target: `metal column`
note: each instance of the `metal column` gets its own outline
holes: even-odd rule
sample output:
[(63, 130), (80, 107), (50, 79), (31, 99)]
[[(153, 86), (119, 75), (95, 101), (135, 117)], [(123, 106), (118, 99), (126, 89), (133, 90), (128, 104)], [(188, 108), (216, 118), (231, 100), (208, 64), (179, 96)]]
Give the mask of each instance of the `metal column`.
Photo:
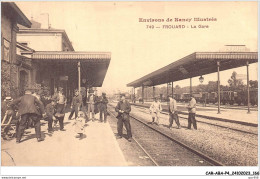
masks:
[(133, 95), (134, 99), (134, 104), (136, 102), (135, 93), (135, 87), (133, 87), (133, 93), (134, 97)]
[(218, 93), (218, 114), (220, 114), (220, 71), (219, 73), (220, 67), (220, 63), (221, 62), (217, 61), (217, 68), (218, 74), (217, 72), (218, 79), (217, 83)]
[(144, 103), (144, 85), (142, 85), (142, 103)]
[(81, 74), (80, 69), (81, 65), (79, 60), (78, 65), (78, 86), (79, 94), (81, 93), (80, 89), (81, 91), (81, 76), (80, 72)]
[(153, 99), (155, 99), (155, 86), (153, 86)]
[(167, 84), (167, 87), (166, 98), (168, 102), (168, 82)]
[(192, 78), (190, 78), (190, 96), (192, 96)]
[(248, 60), (246, 64), (247, 68), (247, 91), (248, 105), (248, 112), (247, 112), (249, 115), (250, 111), (250, 97), (249, 84), (249, 64)]
[(173, 91), (174, 93), (173, 88), (173, 80), (172, 82), (172, 86), (171, 84), (172, 88), (172, 99), (174, 96), (174, 94)]

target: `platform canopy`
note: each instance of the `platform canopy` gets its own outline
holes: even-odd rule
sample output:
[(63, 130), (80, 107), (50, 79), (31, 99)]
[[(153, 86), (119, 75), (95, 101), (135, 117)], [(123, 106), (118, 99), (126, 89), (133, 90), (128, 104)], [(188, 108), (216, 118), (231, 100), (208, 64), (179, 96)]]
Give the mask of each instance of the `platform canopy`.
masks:
[(40, 67), (43, 72), (47, 70), (51, 70), (50, 73), (53, 73), (53, 71), (59, 75), (68, 78), (69, 82), (74, 83), (78, 82), (78, 62), (80, 62), (81, 79), (85, 79), (88, 86), (93, 87), (101, 87), (107, 71), (111, 58), (111, 52), (74, 52), (69, 52), (36, 52), (32, 54), (32, 60), (40, 64)]
[(182, 80), (194, 77), (208, 74), (212, 73), (217, 72), (217, 63), (219, 60), (220, 66), (220, 71), (226, 70), (239, 67), (246, 65), (247, 61), (250, 63), (254, 63), (258, 61), (258, 52), (195, 52), (181, 59), (170, 64), (147, 75), (126, 85), (129, 87), (152, 86), (158, 85), (171, 82)]

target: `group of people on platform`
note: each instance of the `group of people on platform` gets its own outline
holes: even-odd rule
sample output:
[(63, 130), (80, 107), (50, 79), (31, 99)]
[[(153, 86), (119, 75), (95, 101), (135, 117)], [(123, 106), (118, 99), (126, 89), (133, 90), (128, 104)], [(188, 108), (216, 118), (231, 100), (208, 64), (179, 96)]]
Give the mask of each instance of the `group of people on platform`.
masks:
[[(176, 100), (173, 97), (169, 97), (168, 109), (169, 115), (169, 123), (168, 128), (171, 129), (173, 124), (173, 120), (174, 120), (176, 124), (178, 129), (182, 128), (181, 127), (179, 120), (178, 112), (177, 108), (177, 104)], [(162, 112), (162, 108), (161, 104), (157, 98), (154, 98), (154, 100), (149, 109), (152, 119), (151, 125), (152, 124), (160, 125), (160, 113)], [(188, 116), (188, 129), (191, 129), (191, 124), (193, 124), (194, 129), (197, 130), (197, 125), (195, 117), (196, 111), (196, 101), (194, 97), (192, 95), (190, 98), (189, 104), (185, 107), (187, 107), (189, 113)]]
[[(54, 133), (53, 125), (56, 126), (59, 121), (59, 125), (60, 131), (65, 131), (64, 126), (64, 120), (67, 101), (62, 88), (59, 88), (58, 92), (53, 95), (50, 99), (49, 103), (45, 105), (42, 101), (40, 96), (34, 93), (30, 89), (25, 90), (25, 95), (22, 96), (14, 100), (11, 99), (11, 97), (6, 97), (4, 101), (2, 101), (2, 107), (1, 111), (4, 118), (17, 118), (16, 127), (16, 142), (20, 144), (25, 129), (31, 127), (35, 128), (36, 137), (38, 142), (42, 141), (41, 134), (41, 125), (40, 120), (44, 119), (48, 121), (48, 133)], [(95, 121), (95, 114), (99, 112), (100, 114), (99, 122), (107, 122), (107, 106), (108, 100), (105, 93), (100, 96), (94, 95), (94, 91), (90, 91), (86, 103), (88, 105), (84, 105), (82, 97), (77, 89), (75, 90), (75, 94), (70, 105), (71, 111), (68, 119), (71, 120), (75, 112), (75, 120), (73, 124), (75, 127), (76, 134), (77, 132), (82, 139), (85, 125), (85, 123), (89, 120)], [(8, 127), (5, 132), (7, 135)]]
[[(41, 134), (41, 125), (40, 120), (44, 118), (48, 120), (48, 132), (53, 134), (53, 122), (55, 127), (59, 121), (59, 125), (60, 131), (65, 131), (64, 126), (64, 119), (67, 100), (61, 87), (58, 92), (53, 95), (46, 107), (41, 100), (39, 95), (33, 94), (31, 90), (26, 90), (24, 95), (14, 100), (8, 97), (2, 102), (2, 116), (8, 117), (15, 117), (19, 119), (16, 124), (16, 142), (20, 143), (25, 129), (31, 127), (35, 128), (36, 137), (38, 142), (42, 141)], [(75, 132), (79, 134), (79, 138), (83, 138), (84, 129), (86, 121), (97, 121), (98, 119), (95, 119), (95, 115), (99, 113), (99, 122), (107, 122), (107, 114), (108, 116), (107, 108), (108, 100), (105, 93), (100, 96), (95, 95), (93, 91), (89, 91), (89, 94), (86, 100), (86, 105), (84, 105), (82, 97), (79, 91), (75, 89), (75, 94), (70, 105), (71, 110), (69, 115), (68, 120), (72, 120), (73, 115), (75, 114), (75, 119), (73, 124), (75, 127)], [(118, 139), (123, 137), (123, 126), (124, 124), (127, 132), (127, 140), (131, 143), (132, 137), (129, 112), (131, 111), (131, 104), (125, 99), (125, 95), (121, 93), (120, 100), (115, 107), (115, 111), (119, 114), (115, 117), (118, 119), (117, 123)], [(174, 120), (179, 130), (181, 128), (178, 113), (176, 100), (172, 97), (169, 97), (168, 109), (169, 111), (169, 123), (168, 128), (172, 129), (173, 121)], [(160, 125), (160, 114), (162, 111), (162, 106), (158, 99), (154, 97), (154, 101), (149, 108), (152, 119), (152, 124)], [(196, 110), (196, 100), (191, 95), (189, 103), (186, 107), (187, 107), (189, 113), (188, 118), (188, 129), (191, 129), (191, 125), (192, 123), (195, 130), (197, 127), (195, 116)], [(16, 108), (16, 112), (14, 112)]]

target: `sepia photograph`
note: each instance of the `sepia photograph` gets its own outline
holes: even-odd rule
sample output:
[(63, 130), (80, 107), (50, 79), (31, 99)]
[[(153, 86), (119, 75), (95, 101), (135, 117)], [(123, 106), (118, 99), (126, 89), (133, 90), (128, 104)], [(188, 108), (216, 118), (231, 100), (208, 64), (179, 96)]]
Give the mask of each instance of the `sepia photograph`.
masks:
[[(89, 170), (94, 167), (91, 175), (101, 167), (111, 167), (114, 172), (119, 167), (133, 170), (133, 167), (146, 167), (150, 175), (158, 174), (157, 168), (170, 167), (168, 175), (236, 176), (259, 177), (258, 162), (258, 1), (223, 1), (219, 2), (207, 1), (196, 2), (190, 1), (78, 1), (1, 1), (1, 171), (4, 177), (13, 176), (12, 168), (23, 167), (24, 171), (15, 173), (26, 178), (25, 169), (29, 167), (85, 167)], [(133, 175), (134, 172), (127, 172), (122, 175)], [(213, 167), (225, 167), (216, 171)], [(201, 172), (191, 167), (200, 167)], [(34, 175), (45, 175), (43, 171)], [(63, 174), (68, 174), (65, 168)], [(178, 171), (178, 167), (185, 167)]]

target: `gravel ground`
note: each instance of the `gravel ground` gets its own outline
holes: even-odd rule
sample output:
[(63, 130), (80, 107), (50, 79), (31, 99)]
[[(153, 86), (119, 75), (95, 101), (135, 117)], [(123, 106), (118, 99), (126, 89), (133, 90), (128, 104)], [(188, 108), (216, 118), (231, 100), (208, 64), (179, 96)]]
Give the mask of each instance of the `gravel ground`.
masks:
[[(226, 138), (230, 138), (234, 140), (237, 140), (241, 142), (243, 141), (244, 143), (251, 144), (254, 146), (258, 144), (258, 140), (257, 135), (251, 134), (247, 134), (242, 132), (231, 130), (234, 129), (239, 129), (239, 130), (251, 132), (257, 134), (258, 132), (258, 128), (256, 127), (247, 126), (239, 124), (232, 123), (219, 121), (206, 119), (198, 117), (196, 117), (197, 122), (197, 126), (204, 126), (204, 125), (213, 127), (215, 129), (210, 132), (217, 132), (218, 135), (221, 135), (225, 137)], [(188, 125), (187, 118), (189, 116), (185, 115), (179, 114), (180, 120), (182, 125), (185, 124), (184, 126), (186, 126)], [(137, 109), (140, 111), (149, 115), (149, 113), (148, 109), (135, 107)], [(199, 122), (206, 122), (214, 125), (214, 124), (227, 127), (228, 128), (224, 128), (210, 125), (202, 123)], [(165, 120), (168, 121), (168, 115), (164, 114), (161, 114), (161, 116), (165, 123)], [(220, 129), (222, 133), (219, 132)], [(227, 129), (230, 128), (232, 129)]]
[[(227, 122), (210, 119), (207, 119), (200, 117), (197, 116), (196, 118), (198, 122), (206, 122), (212, 124), (214, 124), (227, 127), (228, 128), (234, 128), (236, 129), (245, 131), (257, 134), (258, 132), (258, 127), (248, 126), (240, 124)], [(132, 107), (139, 108), (141, 112), (142, 111), (148, 113), (149, 113), (148, 109), (144, 107), (136, 106), (131, 105), (134, 106)], [(188, 116), (184, 114), (179, 114), (179, 117), (184, 118), (186, 118), (186, 120)], [(162, 115), (163, 114), (168, 113), (163, 111)]]
[[(122, 150), (124, 156), (127, 162), (128, 166), (154, 166), (154, 164), (138, 145), (136, 142), (132, 141), (133, 142), (129, 142), (125, 139), (127, 138), (123, 138), (121, 139), (117, 139), (117, 141), (121, 150)], [(115, 135), (117, 134), (117, 119), (116, 119), (113, 117), (107, 119), (109, 123), (111, 128)], [(124, 129), (123, 134), (126, 134), (126, 132)], [(123, 136), (125, 137), (127, 136)]]
[[(198, 130), (187, 130), (187, 119), (180, 119), (180, 122), (183, 128), (178, 130), (175, 123), (173, 124), (174, 128), (170, 130), (166, 127), (169, 123), (168, 115), (161, 114), (161, 125), (157, 127), (162, 131), (173, 136), (173, 137), (190, 146), (204, 153), (218, 161), (222, 162), (224, 165), (233, 166), (256, 166), (258, 163), (258, 139), (257, 135), (247, 134), (206, 124), (198, 123)], [(148, 109), (143, 109), (132, 106), (131, 115), (135, 116), (145, 121), (149, 122), (151, 121), (151, 117), (148, 112)], [(228, 124), (233, 127), (237, 127), (237, 124)], [(227, 125), (225, 122), (223, 123)]]

